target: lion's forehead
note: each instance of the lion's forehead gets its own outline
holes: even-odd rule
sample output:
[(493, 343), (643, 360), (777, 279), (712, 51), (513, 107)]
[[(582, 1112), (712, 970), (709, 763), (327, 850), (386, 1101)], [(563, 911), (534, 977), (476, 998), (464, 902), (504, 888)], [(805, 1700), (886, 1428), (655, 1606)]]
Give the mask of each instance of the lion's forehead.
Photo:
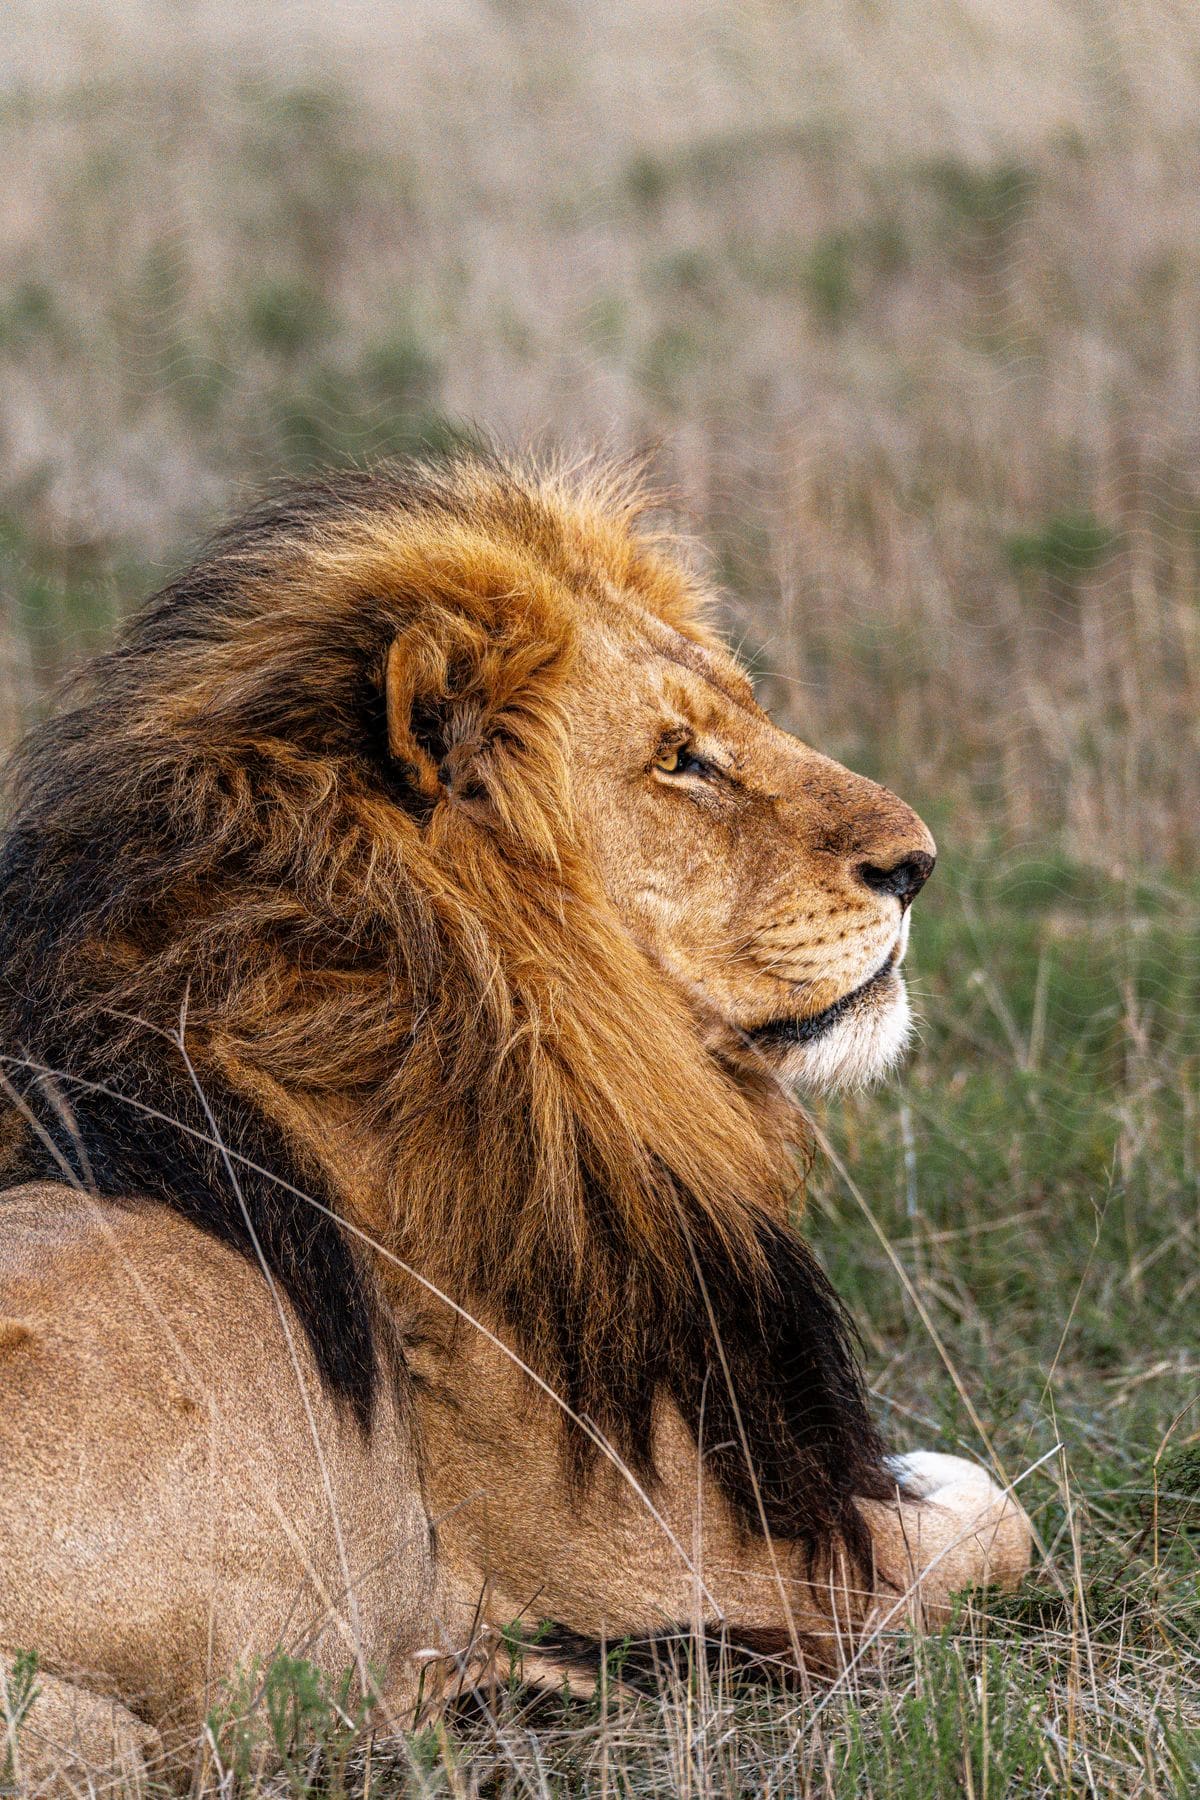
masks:
[(622, 664), (638, 677), (634, 690), (655, 697), (688, 716), (698, 726), (717, 726), (724, 719), (734, 724), (740, 714), (744, 723), (764, 721), (748, 676), (731, 654), (706, 632), (693, 638), (640, 609), (626, 605), (606, 617), (589, 620), (584, 639), (585, 659), (597, 664)]

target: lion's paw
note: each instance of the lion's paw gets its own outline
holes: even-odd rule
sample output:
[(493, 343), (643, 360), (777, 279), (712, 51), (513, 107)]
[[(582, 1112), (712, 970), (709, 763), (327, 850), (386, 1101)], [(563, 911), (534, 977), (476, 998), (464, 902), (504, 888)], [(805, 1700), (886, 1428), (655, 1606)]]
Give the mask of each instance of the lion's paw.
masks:
[(1002, 1492), (983, 1468), (963, 1457), (932, 1451), (917, 1450), (888, 1457), (887, 1466), (903, 1493), (918, 1499), (938, 1499), (942, 1490), (976, 1490), (987, 1506)]
[(927, 1451), (916, 1451), (887, 1459), (898, 1488), (897, 1504), (873, 1506), (870, 1515), (878, 1567), (888, 1586), (909, 1594), (928, 1623), (944, 1615), (952, 1592), (984, 1583), (1012, 1589), (1029, 1569), (1033, 1527), (1019, 1503), (982, 1468), (962, 1457)]

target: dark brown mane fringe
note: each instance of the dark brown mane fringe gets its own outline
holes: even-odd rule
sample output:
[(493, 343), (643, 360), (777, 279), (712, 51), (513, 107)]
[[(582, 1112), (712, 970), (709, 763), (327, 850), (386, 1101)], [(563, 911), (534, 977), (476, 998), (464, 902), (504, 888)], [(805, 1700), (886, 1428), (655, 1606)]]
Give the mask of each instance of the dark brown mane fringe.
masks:
[[(746, 1526), (867, 1553), (854, 1498), (891, 1492), (843, 1312), (811, 1254), (786, 1223), (794, 1172), (781, 1103), (768, 1084), (728, 1070), (706, 1049), (685, 1000), (629, 939), (598, 886), (570, 809), (565, 745), (575, 631), (570, 593), (594, 569), (678, 622), (701, 604), (678, 566), (639, 522), (639, 500), (620, 475), (563, 478), (477, 458), (345, 476), (288, 492), (250, 514), (132, 619), (116, 648), (81, 675), (61, 715), (37, 731), (16, 763), (12, 821), (0, 853), (0, 1055), (20, 1101), (0, 1130), (9, 1177), (63, 1172), (106, 1195), (155, 1198), (267, 1266), (294, 1304), (326, 1382), (367, 1421), (379, 1363), (372, 1320), (376, 1278), (340, 1226), (290, 1193), (288, 1183), (345, 1217), (351, 1200), (261, 1098), (273, 1088), (359, 1118), (381, 1172), (374, 1214), (356, 1222), (501, 1331), (568, 1403), (649, 1477), (655, 1395), (673, 1397)], [(587, 1463), (587, 1437), (574, 1435), (576, 1466)]]

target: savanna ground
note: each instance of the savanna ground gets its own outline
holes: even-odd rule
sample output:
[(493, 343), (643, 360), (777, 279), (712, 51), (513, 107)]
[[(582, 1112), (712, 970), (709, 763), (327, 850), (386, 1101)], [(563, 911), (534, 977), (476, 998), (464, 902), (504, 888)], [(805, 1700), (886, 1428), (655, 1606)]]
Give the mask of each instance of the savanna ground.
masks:
[(814, 1112), (830, 1150), (810, 1178), (810, 1233), (862, 1326), (872, 1387), (895, 1440), (991, 1457), (1019, 1483), (1045, 1552), (1038, 1575), (1012, 1600), (971, 1601), (944, 1636), (894, 1645), (831, 1690), (787, 1696), (684, 1669), (640, 1703), (502, 1699), (494, 1718), (452, 1717), (401, 1745), (367, 1747), (299, 1671), (280, 1664), (256, 1712), (288, 1747), (286, 1785), (434, 1794), (1185, 1796), (1200, 1791), (1200, 1167), (1200, 745), (1200, 25), (1187, 7), (960, 0), (901, 9), (859, 4), (423, 0), (407, 8), (132, 4), (15, 9), (0, 102), (8, 178), (0, 196), (0, 741), (37, 714), (54, 679), (174, 563), (211, 519), (269, 474), (470, 436), (644, 449), (703, 541), (768, 704), (800, 734), (898, 787), (935, 826), (943, 860), (919, 907), (910, 966), (924, 1030), (902, 1082)]

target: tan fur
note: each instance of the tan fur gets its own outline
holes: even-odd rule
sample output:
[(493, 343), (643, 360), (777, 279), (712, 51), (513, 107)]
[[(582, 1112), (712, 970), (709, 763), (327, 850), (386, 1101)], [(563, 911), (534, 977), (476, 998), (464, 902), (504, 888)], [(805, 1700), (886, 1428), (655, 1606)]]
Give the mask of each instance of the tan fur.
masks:
[[(350, 487), (341, 505), (298, 504), (219, 543), (181, 598), (221, 628), (181, 635), (172, 609), (147, 616), (140, 655), (102, 669), (77, 705), (90, 721), (111, 689), (129, 770), (95, 816), (144, 818), (139, 756), (180, 851), (175, 877), (138, 888), (136, 846), (113, 858), (127, 895), (53, 973), (55, 1024), (42, 1052), (87, 1147), (89, 1090), (159, 1033), (165, 1082), (183, 1017), (189, 1081), (264, 1120), (295, 1178), (345, 1222), (370, 1284), (383, 1358), (369, 1433), (324, 1385), (291, 1300), (242, 1257), (169, 1210), (45, 1186), (17, 1190), (0, 1205), (0, 1437), (0, 1646), (37, 1649), (47, 1673), (119, 1702), (171, 1746), (187, 1741), (237, 1660), (286, 1644), (324, 1666), (375, 1667), (392, 1714), (410, 1709), (421, 1652), (466, 1655), (482, 1630), (547, 1617), (597, 1640), (699, 1623), (774, 1634), (814, 1665), (835, 1666), (866, 1630), (914, 1608), (937, 1615), (964, 1581), (1017, 1579), (1029, 1556), (1024, 1515), (968, 1464), (926, 1475), (927, 1499), (863, 1497), (869, 1567), (840, 1528), (814, 1519), (813, 1543), (766, 1530), (704, 1462), (673, 1394), (686, 1375), (655, 1340), (704, 1338), (703, 1309), (743, 1290), (769, 1341), (772, 1243), (782, 1243), (795, 1180), (788, 1079), (824, 1086), (878, 1074), (904, 1042), (902, 904), (863, 876), (932, 857), (932, 840), (904, 803), (777, 729), (705, 621), (707, 595), (627, 482), (464, 463), (418, 488)], [(67, 766), (52, 807), (30, 782), (25, 830), (56, 846), (89, 829)], [(0, 1133), (28, 1158), (55, 1127), (37, 1076)], [(381, 725), (376, 749), (359, 749), (352, 714), (374, 682)], [(667, 771), (673, 743), (702, 760), (702, 773)], [(633, 1398), (641, 1365), (655, 1370), (652, 1402)], [(566, 1431), (556, 1394), (589, 1418)], [(801, 1028), (835, 1009), (812, 1044)]]
[[(233, 1669), (281, 1645), (330, 1669), (369, 1664), (392, 1704), (411, 1705), (411, 1652), (423, 1647), (433, 1576), (427, 1522), (402, 1380), (392, 1381), (368, 1445), (322, 1394), (306, 1345), (250, 1265), (160, 1208), (125, 1209), (58, 1187), (11, 1190), (0, 1209), (0, 1292), (31, 1333), (4, 1365), (3, 1480), (0, 1484), (0, 1646), (40, 1653), (39, 1686), (47, 1676), (72, 1676), (86, 1692), (115, 1697), (190, 1759), (203, 1713)], [(26, 1767), (43, 1767), (53, 1736), (41, 1699), (29, 1715), (41, 1732), (24, 1745)], [(96, 1728), (94, 1709), (87, 1708), (83, 1755)]]

